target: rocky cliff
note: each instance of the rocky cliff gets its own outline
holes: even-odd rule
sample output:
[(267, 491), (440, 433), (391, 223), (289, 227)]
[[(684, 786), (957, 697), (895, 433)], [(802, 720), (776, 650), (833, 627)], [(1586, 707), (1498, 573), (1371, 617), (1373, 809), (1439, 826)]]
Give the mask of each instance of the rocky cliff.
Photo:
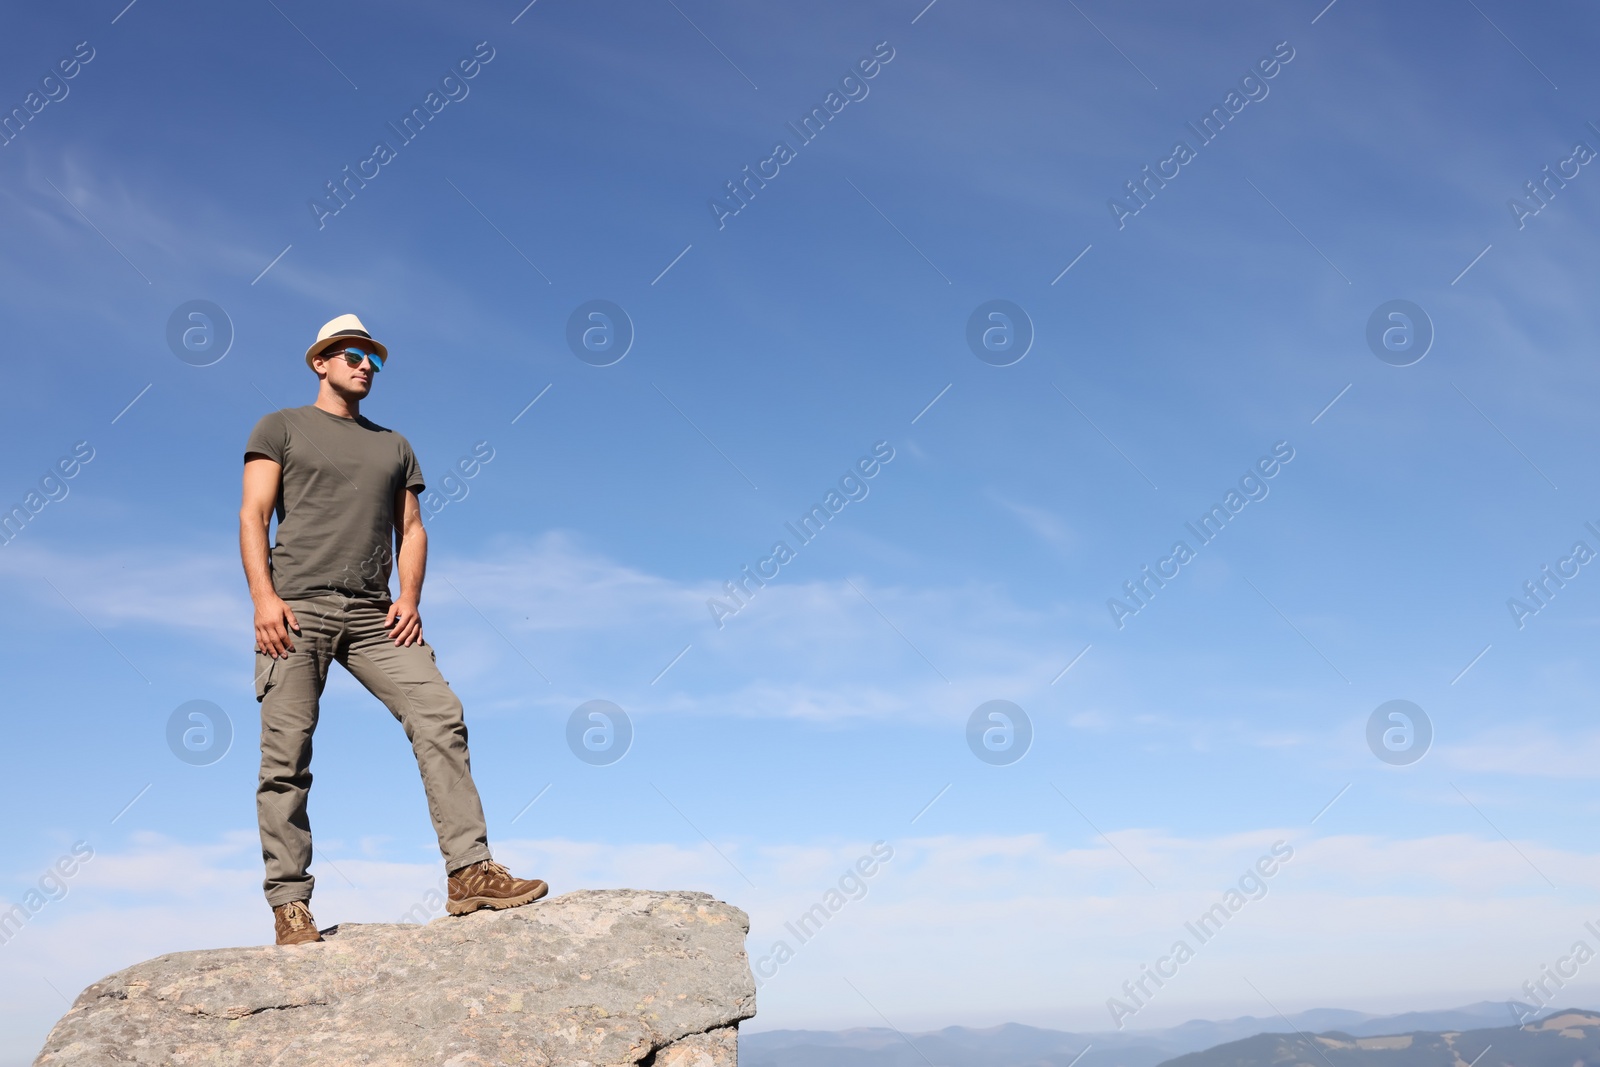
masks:
[(743, 946), (749, 920), (743, 911), (699, 892), (581, 891), (523, 907), (413, 924), (346, 924), (324, 931), (324, 943), (180, 952), (131, 966), (87, 987), (49, 1035), (35, 1067), (221, 1065), (303, 1067), (498, 1067), (502, 1065), (650, 1065), (654, 1067), (734, 1067), (737, 1024), (755, 1014), (755, 988)]

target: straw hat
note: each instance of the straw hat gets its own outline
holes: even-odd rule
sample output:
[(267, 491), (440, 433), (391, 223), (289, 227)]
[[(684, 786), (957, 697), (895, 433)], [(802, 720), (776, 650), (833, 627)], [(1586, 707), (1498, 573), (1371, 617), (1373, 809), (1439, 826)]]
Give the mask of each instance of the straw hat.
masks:
[(377, 352), (380, 358), (387, 358), (387, 348), (372, 337), (355, 314), (342, 314), (327, 322), (318, 330), (316, 342), (308, 348), (305, 359), (308, 367), (312, 365), (313, 358), (331, 344), (335, 339), (348, 337), (361, 339), (369, 343)]

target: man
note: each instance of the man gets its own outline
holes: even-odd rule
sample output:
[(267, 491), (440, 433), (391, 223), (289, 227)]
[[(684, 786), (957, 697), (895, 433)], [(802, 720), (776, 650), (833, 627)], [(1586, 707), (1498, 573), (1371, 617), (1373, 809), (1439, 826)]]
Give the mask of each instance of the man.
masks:
[[(312, 841), (307, 811), (313, 733), (330, 664), (336, 660), (390, 709), (412, 743), (448, 876), (448, 913), (525, 905), (547, 894), (546, 882), (515, 878), (491, 857), (482, 806), (471, 775), (462, 704), (439, 673), (433, 648), (423, 639), (418, 609), (426, 561), (426, 539), (418, 496), (426, 485), (407, 439), (360, 416), (359, 409), (389, 353), (350, 313), (324, 324), (305, 356), (320, 382), (315, 404), (273, 412), (259, 421), (246, 443), (240, 533), (242, 559), (254, 605), (256, 694), (261, 707), (261, 765), (256, 804), (266, 873), (263, 887), (274, 917), (277, 945), (322, 941), (310, 911)], [(390, 599), (391, 563), (398, 560), (399, 598)], [(268, 553), (268, 531), (275, 512), (278, 537)]]

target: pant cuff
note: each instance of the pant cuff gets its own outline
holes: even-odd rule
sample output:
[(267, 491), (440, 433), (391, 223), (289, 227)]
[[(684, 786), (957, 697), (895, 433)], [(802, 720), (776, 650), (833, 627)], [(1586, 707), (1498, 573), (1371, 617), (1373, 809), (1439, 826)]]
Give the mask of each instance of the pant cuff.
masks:
[(452, 872), (468, 865), (488, 859), (492, 859), (492, 855), (486, 846), (477, 846), (458, 857), (446, 859), (447, 873)]

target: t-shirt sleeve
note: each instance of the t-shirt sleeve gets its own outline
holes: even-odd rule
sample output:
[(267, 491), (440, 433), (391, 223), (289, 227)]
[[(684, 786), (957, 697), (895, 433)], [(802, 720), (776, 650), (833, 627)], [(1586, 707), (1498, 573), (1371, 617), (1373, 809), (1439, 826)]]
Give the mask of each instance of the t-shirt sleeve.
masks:
[(287, 424), (281, 413), (275, 411), (261, 418), (252, 431), (245, 446), (245, 454), (257, 453), (266, 456), (281, 465), (285, 463), (287, 448)]
[(402, 438), (401, 445), (404, 470), (405, 488), (419, 494), (425, 490), (426, 486), (419, 462), (409, 442)]

